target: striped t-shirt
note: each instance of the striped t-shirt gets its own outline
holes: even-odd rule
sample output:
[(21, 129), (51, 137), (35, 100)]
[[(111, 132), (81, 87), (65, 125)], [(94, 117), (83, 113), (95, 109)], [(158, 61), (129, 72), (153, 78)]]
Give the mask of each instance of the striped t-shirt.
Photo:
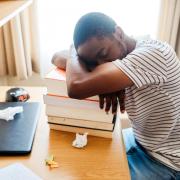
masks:
[(123, 59), (114, 61), (114, 64), (120, 68), (134, 83), (133, 86), (126, 88), (126, 103), (125, 101), (126, 110), (131, 121), (134, 134), (136, 139), (147, 151), (149, 153), (157, 159), (174, 169), (180, 171), (180, 62), (172, 48), (166, 43), (154, 40), (146, 40), (137, 42), (136, 48)]

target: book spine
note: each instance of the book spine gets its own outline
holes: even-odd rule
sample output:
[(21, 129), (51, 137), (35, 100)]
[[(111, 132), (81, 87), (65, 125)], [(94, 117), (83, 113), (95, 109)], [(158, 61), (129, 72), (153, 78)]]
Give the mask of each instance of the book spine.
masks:
[(86, 133), (86, 132), (90, 135), (95, 136), (107, 138), (112, 138), (112, 132), (107, 131), (95, 130), (87, 128), (80, 128), (67, 126), (61, 125), (49, 124), (50, 128), (50, 129), (63, 131), (77, 133)]
[(111, 114), (107, 114), (104, 112), (99, 112), (92, 110), (81, 109), (75, 108), (71, 108), (65, 107), (46, 105), (46, 114), (49, 116), (63, 117), (77, 119), (93, 121), (100, 122), (112, 123), (113, 117), (113, 115)]
[(72, 125), (62, 124), (56, 123), (48, 122), (48, 124), (53, 124), (58, 126), (58, 125), (62, 126), (71, 127), (80, 128), (84, 128), (92, 130), (97, 130), (107, 132), (112, 132), (113, 130), (112, 129), (110, 130), (103, 129), (93, 128), (87, 127), (83, 127), (76, 125)]
[(107, 123), (91, 121), (86, 120), (72, 119), (64, 117), (58, 117), (48, 116), (48, 123), (52, 123), (56, 124), (67, 125), (81, 127), (90, 128), (103, 130), (107, 130), (112, 131), (114, 126), (114, 123)]
[(74, 108), (73, 107), (85, 109), (93, 109), (101, 112), (99, 108), (99, 103), (98, 101), (82, 100), (73, 99), (68, 97), (62, 96), (57, 96), (46, 94), (48, 95), (43, 95), (43, 99), (45, 104), (49, 105), (60, 106), (70, 107)]

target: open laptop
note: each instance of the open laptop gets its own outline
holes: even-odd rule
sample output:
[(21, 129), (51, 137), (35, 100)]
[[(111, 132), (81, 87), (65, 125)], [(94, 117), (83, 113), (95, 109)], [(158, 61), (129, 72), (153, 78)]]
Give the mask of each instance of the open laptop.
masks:
[(15, 115), (14, 120), (8, 121), (0, 119), (0, 154), (12, 155), (25, 154), (30, 153), (32, 148), (33, 142), (34, 137), (38, 120), (40, 116), (40, 103), (36, 102), (5, 102), (2, 103), (0, 103), (0, 110), (8, 107), (23, 106), (23, 112)]

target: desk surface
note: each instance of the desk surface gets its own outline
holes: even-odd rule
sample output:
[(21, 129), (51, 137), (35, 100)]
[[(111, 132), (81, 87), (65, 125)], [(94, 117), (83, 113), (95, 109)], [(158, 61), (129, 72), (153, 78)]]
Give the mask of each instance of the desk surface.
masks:
[(0, 1), (0, 28), (3, 25), (15, 16), (22, 11), (32, 3), (32, 0), (3, 0), (5, 1), (1, 0)]
[[(31, 97), (31, 101), (38, 101), (42, 103), (42, 110), (41, 117), (37, 129), (34, 143), (32, 151), (30, 155), (10, 157), (6, 156), (0, 156), (0, 167), (3, 167), (15, 162), (20, 162), (24, 164), (41, 177), (46, 180), (73, 179), (92, 179), (106, 179), (125, 180), (130, 179), (129, 171), (125, 152), (121, 134), (119, 126), (116, 126), (115, 132), (114, 136), (112, 140), (108, 139), (89, 136), (87, 146), (83, 149), (77, 149), (71, 146), (76, 134), (66, 132), (62, 132), (53, 130), (50, 131), (47, 123), (47, 119), (45, 115), (45, 111), (42, 98), (42, 94), (47, 90), (45, 88), (31, 87), (25, 87), (25, 89), (29, 91)], [(53, 154), (55, 156), (55, 160), (59, 163), (59, 168), (51, 169), (47, 166), (45, 164), (44, 160), (49, 154)], [(0, 101), (4, 101), (5, 91), (11, 87), (6, 87), (0, 86)]]

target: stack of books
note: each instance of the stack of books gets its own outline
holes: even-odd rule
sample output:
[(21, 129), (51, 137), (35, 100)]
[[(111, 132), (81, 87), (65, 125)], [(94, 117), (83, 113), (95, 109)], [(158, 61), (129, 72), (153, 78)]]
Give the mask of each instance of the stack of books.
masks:
[(111, 138), (112, 136), (116, 120), (116, 115), (112, 115), (111, 113), (107, 114), (99, 108), (99, 100), (98, 96), (94, 96), (86, 99), (80, 100), (69, 98), (67, 94), (66, 78), (65, 71), (57, 68), (49, 72), (46, 76), (45, 81), (47, 88), (47, 94), (44, 95), (44, 102), (46, 105), (46, 113), (48, 117), (48, 121), (50, 129), (79, 133), (83, 133), (88, 132), (87, 134), (102, 137)]

